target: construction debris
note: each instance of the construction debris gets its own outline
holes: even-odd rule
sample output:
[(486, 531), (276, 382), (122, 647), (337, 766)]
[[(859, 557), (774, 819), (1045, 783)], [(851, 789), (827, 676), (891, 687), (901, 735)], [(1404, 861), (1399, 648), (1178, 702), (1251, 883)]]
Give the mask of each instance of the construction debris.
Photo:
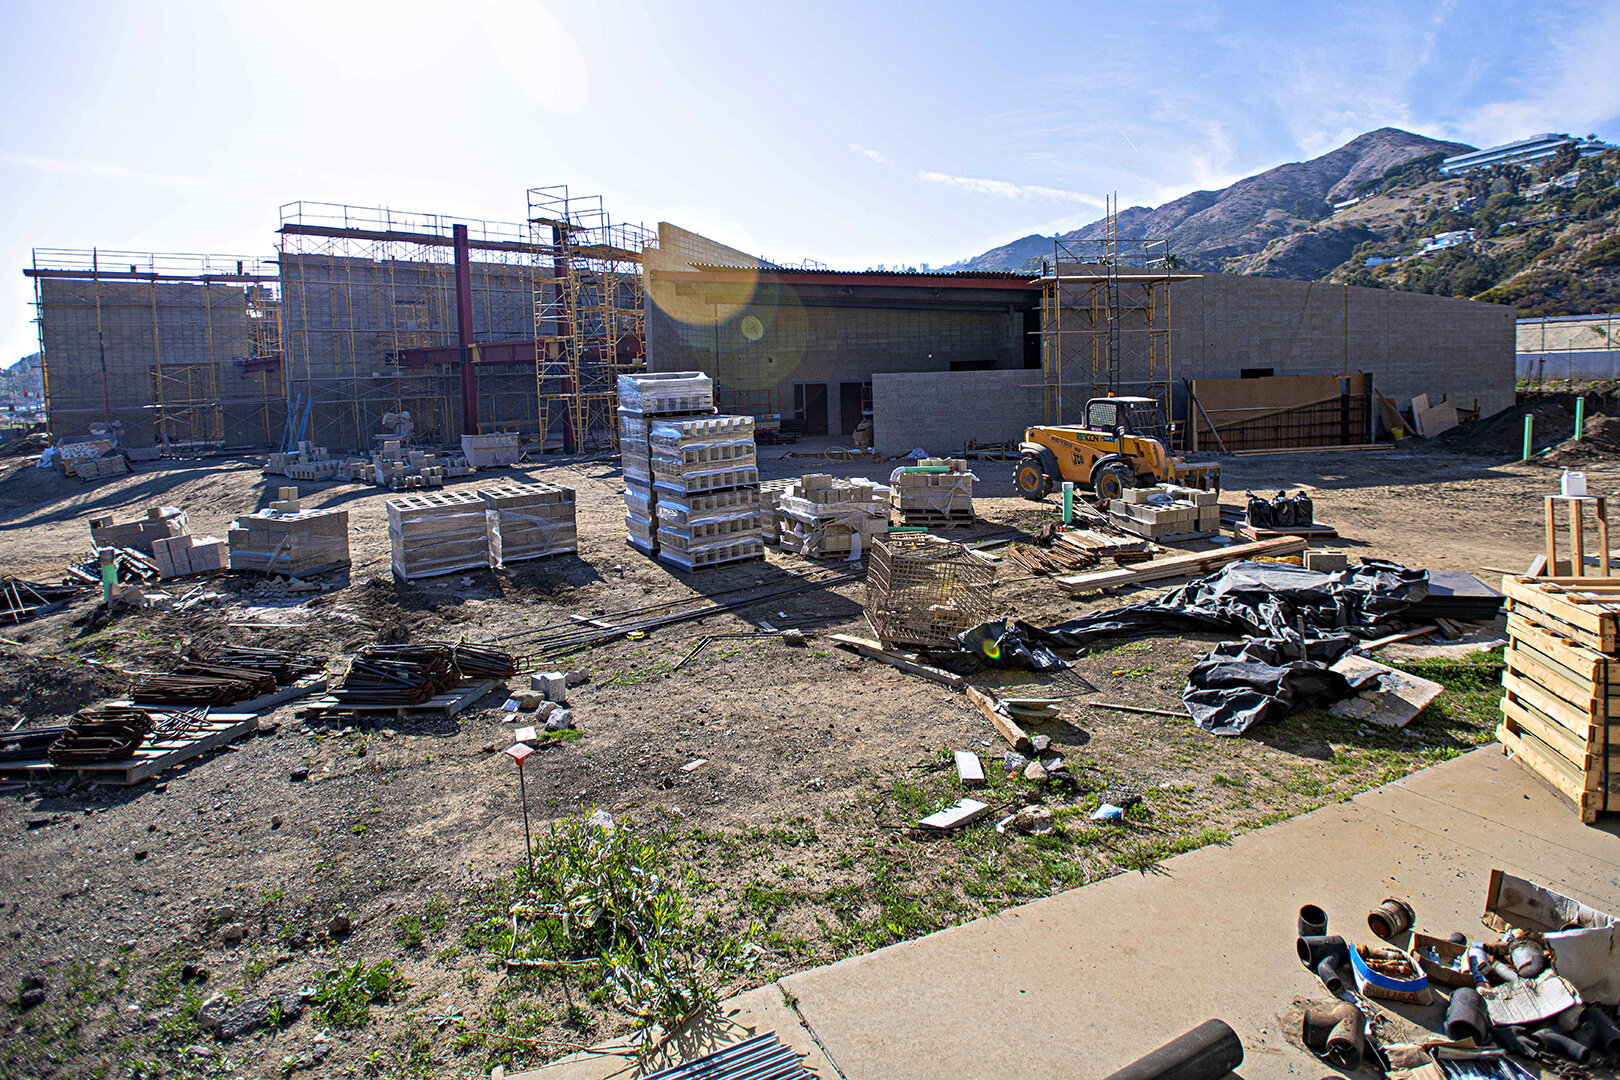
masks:
[(1072, 594), (1177, 577), (1202, 575), (1231, 563), (1260, 558), (1295, 554), (1304, 550), (1308, 544), (1302, 538), (1280, 537), (1246, 544), (1234, 545), (1214, 551), (1191, 553), (1148, 562), (1131, 568), (1077, 575), (1055, 579), (1057, 583)]
[(80, 583), (68, 581), (58, 584), (44, 584), (13, 577), (0, 578), (0, 617), (12, 624), (18, 624), (62, 607), (83, 593), (85, 587)]

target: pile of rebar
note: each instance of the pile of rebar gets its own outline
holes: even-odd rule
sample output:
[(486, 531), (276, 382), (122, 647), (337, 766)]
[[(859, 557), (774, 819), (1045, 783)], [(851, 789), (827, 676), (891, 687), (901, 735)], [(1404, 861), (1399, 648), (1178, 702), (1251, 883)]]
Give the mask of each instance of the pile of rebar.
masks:
[(99, 709), (82, 711), (73, 718), (66, 732), (53, 741), (47, 751), (47, 759), (55, 766), (78, 766), (127, 760), (132, 756), (152, 730), (152, 719), (142, 710), (124, 707), (110, 706)]
[(517, 659), (510, 651), (499, 646), (479, 645), (466, 642), (458, 642), (449, 646), (452, 651), (452, 662), (462, 677), (468, 679), (504, 679), (516, 675), (518, 671)]
[(141, 676), (132, 686), (131, 699), (136, 705), (151, 705), (224, 706), (273, 693), (277, 686), (273, 675), (254, 669), (189, 660), (181, 663), (171, 673)]
[(61, 607), (81, 594), (83, 587), (76, 583), (45, 584), (14, 577), (0, 578), (0, 617), (16, 624)]
[(351, 662), (341, 684), (329, 695), (342, 704), (354, 706), (420, 705), (455, 685), (459, 680), (452, 646), (441, 644), (377, 645), (366, 646)]
[(226, 645), (202, 652), (188, 653), (186, 658), (242, 668), (270, 675), (278, 685), (289, 685), (302, 676), (322, 671), (326, 659), (310, 655), (273, 649)]

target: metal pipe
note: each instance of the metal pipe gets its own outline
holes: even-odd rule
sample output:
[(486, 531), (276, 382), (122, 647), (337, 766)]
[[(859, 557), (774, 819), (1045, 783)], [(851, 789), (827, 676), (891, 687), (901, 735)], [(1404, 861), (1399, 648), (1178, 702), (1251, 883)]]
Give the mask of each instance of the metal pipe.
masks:
[(1106, 1080), (1218, 1080), (1242, 1065), (1243, 1051), (1239, 1038), (1229, 1025), (1218, 1019), (1211, 1019), (1110, 1075)]

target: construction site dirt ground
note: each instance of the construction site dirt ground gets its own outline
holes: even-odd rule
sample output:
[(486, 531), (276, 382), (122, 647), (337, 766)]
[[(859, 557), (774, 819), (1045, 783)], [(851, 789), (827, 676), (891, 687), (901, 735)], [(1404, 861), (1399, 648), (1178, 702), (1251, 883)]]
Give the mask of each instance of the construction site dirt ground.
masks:
[[(1079, 781), (1074, 791), (1045, 791), (998, 768), (1005, 746), (962, 694), (830, 646), (819, 635), (840, 631), (868, 636), (859, 579), (535, 665), (585, 669), (590, 681), (569, 692), (580, 734), (534, 754), (524, 768), (535, 826), (602, 808), (656, 834), (685, 870), (698, 914), (738, 941), (753, 927), (749, 966), (721, 989), (724, 994), (1121, 872), (1149, 873), (1160, 860), (1339, 800), (1489, 741), (1498, 718), (1499, 667), (1467, 646), (1386, 652), (1448, 688), (1407, 730), (1373, 730), (1313, 710), (1244, 738), (1215, 738), (1176, 718), (1112, 711), (1102, 701), (1176, 710), (1188, 668), (1218, 637), (1170, 635), (1095, 649), (1057, 677), (987, 671), (969, 682), (1065, 698), (1059, 721), (1043, 726)], [(0, 1076), (487, 1076), (492, 1064), (533, 1065), (626, 1031), (631, 1020), (597, 992), (552, 973), (510, 976), (488, 946), (488, 925), (508, 918), (498, 886), (524, 858), (510, 719), (497, 692), (452, 720), (335, 727), (299, 720), (297, 702), (264, 717), (267, 732), (130, 788), (60, 785), (5, 787), (0, 799), (0, 899), (6, 904), (0, 994), (12, 1000), (16, 975), (40, 973), (48, 989), (43, 1005), (8, 1012)], [(847, 571), (768, 549), (767, 560), (683, 576), (626, 547), (618, 464), (605, 460), (531, 466), (495, 474), (559, 482), (578, 491), (579, 554), (401, 584), (390, 577), (384, 490), (347, 483), (299, 484), (306, 505), (349, 509), (353, 568), (322, 591), (292, 594), (239, 574), (197, 581), (221, 599), (189, 610), (100, 614), (93, 600), (8, 631), (0, 650), (0, 723), (48, 723), (120, 691), (126, 671), (152, 669), (187, 641), (294, 647), (341, 660), (366, 643), (434, 638), (505, 642), (522, 654), (540, 628), (807, 573)], [(1553, 468), (1415, 449), (1225, 459), (1226, 503), (1240, 505), (1243, 490), (1306, 489), (1346, 552), (1435, 569), (1523, 568), (1542, 548), (1543, 496), (1557, 489)], [(135, 474), (88, 485), (12, 461), (0, 477), (0, 568), (19, 577), (48, 581), (89, 552), (88, 517), (138, 515), (159, 502), (186, 508), (193, 532), (223, 535), (231, 516), (266, 505), (286, 478), (261, 476), (254, 460), (209, 459), (143, 465)], [(391, 960), (410, 986), (352, 1028), (334, 1028), (311, 1006), (290, 1022), (226, 1043), (198, 1029), (197, 1008), (215, 992), (239, 999), (309, 989), (327, 970)], [(959, 797), (950, 751), (973, 749), (985, 760), (993, 806), (1035, 792), (1057, 811), (1061, 831), (1034, 839), (979, 826), (927, 842), (906, 828)], [(997, 607), (1039, 624), (1126, 602), (1140, 591), (1080, 601), (1002, 561)], [(1057, 511), (1013, 496), (1010, 463), (975, 463), (978, 525), (958, 540), (1035, 527)], [(762, 478), (817, 472), (882, 479), (893, 465), (795, 458), (761, 448)], [(720, 638), (675, 670), (705, 636), (744, 633), (764, 623), (818, 635), (799, 648), (771, 638)], [(1143, 796), (1123, 827), (1093, 825), (1090, 810), (1129, 791)], [(1583, 461), (1593, 491), (1620, 488), (1620, 459)], [(210, 972), (204, 983), (181, 982), (187, 963)], [(223, 941), (222, 924), (244, 928), (241, 944)], [(328, 933), (335, 915), (349, 919), (349, 933)]]

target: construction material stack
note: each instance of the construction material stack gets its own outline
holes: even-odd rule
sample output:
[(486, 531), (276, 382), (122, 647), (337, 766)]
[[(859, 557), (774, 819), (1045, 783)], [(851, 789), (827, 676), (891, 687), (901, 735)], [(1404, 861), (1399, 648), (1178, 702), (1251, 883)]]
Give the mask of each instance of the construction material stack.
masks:
[(326, 480), (336, 478), (345, 465), (345, 461), (332, 457), (326, 448), (317, 446), (308, 440), (298, 441), (294, 451), (272, 453), (263, 472), (268, 475), (283, 475), (294, 479), (308, 481)]
[(183, 509), (172, 506), (148, 507), (146, 518), (119, 524), (111, 517), (92, 518), (89, 523), (92, 541), (96, 548), (123, 548), (135, 550), (149, 556), (153, 554), (153, 542), (185, 534), (188, 528), (187, 515)]
[(1502, 705), (1504, 717), (1495, 735), (1512, 756), (1574, 801), (1583, 822), (1590, 823), (1619, 804), (1620, 728), (1620, 578), (1507, 578), (1502, 582), (1509, 610)]
[(547, 483), (507, 483), (487, 488), (478, 488), (475, 493), (484, 504), (488, 562), (492, 567), (500, 568), (511, 562), (577, 551), (576, 503), (574, 490)]
[(409, 581), (464, 570), (486, 568), (489, 564), (484, 501), (476, 494), (464, 491), (449, 491), (400, 496), (387, 500), (392, 571), (400, 580)]
[(973, 496), (974, 474), (969, 471), (967, 461), (960, 459), (925, 458), (916, 465), (897, 469), (890, 476), (891, 516), (896, 524), (905, 527), (945, 528), (969, 525), (974, 521)]
[(515, 466), (521, 459), (523, 452), (519, 435), (515, 433), (494, 433), (490, 434), (466, 434), (461, 436), (461, 447), (468, 466), (473, 469)]
[(238, 517), (231, 525), (226, 538), (229, 550), (229, 568), (234, 571), (251, 571), (297, 577), (349, 565), (348, 511), (336, 509), (303, 510), (296, 501), (296, 488), (283, 488), (282, 495), (292, 492), (293, 500), (281, 499), (264, 510)]
[(809, 474), (794, 482), (777, 501), (775, 520), (780, 543), (784, 549), (811, 558), (846, 558), (855, 560), (870, 552), (874, 539), (888, 534), (889, 489), (865, 478), (841, 479), (823, 474)]
[(153, 545), (153, 561), (164, 579), (225, 570), (228, 564), (227, 542), (222, 538), (183, 533), (176, 536), (154, 540)]
[(406, 448), (399, 440), (383, 440), (380, 447), (373, 451), (371, 462), (350, 463), (352, 479), (379, 485), (395, 491), (424, 489), (443, 486), (447, 475), (464, 475), (471, 470), (451, 472), (434, 453)]
[(713, 381), (698, 371), (619, 377), (619, 416), (629, 544), (685, 571), (762, 557), (761, 506), (752, 416), (718, 416), (713, 408)]
[(780, 542), (780, 526), (777, 508), (782, 497), (798, 480), (791, 478), (760, 481), (761, 510), (763, 539), (765, 543), (774, 545)]
[(954, 636), (995, 616), (993, 598), (996, 564), (960, 544), (926, 534), (898, 534), (875, 540), (868, 565), (864, 614), (883, 646), (901, 644), (929, 648), (957, 648)]
[(1219, 493), (1169, 484), (1161, 484), (1150, 487), (1126, 488), (1109, 505), (1109, 517), (1113, 524), (1126, 531), (1148, 539), (1191, 538), (1219, 533), (1221, 527)]

